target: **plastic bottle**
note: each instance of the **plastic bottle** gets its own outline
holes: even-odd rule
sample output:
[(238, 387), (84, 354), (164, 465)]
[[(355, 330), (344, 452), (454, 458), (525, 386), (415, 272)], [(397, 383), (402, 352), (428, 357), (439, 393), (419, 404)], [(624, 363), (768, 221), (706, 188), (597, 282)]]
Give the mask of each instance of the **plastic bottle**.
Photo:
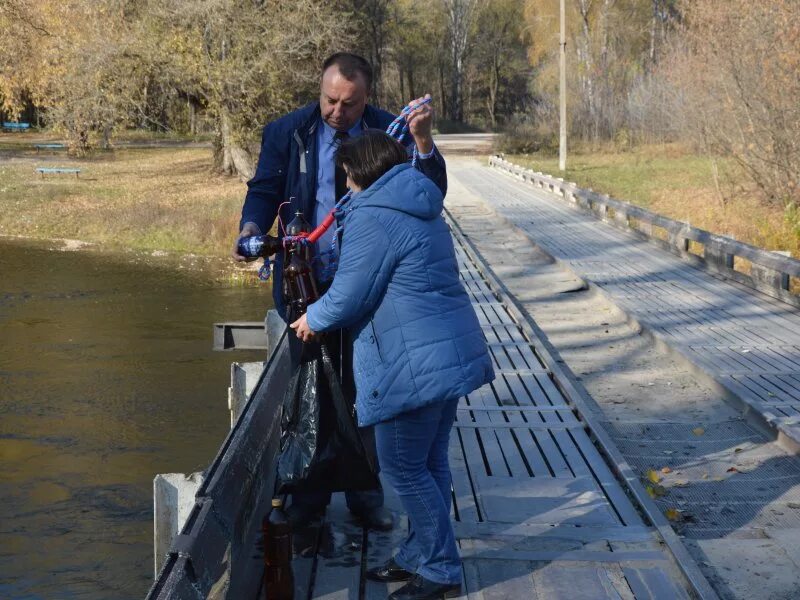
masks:
[(242, 256), (250, 258), (259, 257), (269, 257), (281, 251), (283, 245), (281, 239), (268, 235), (259, 235), (241, 238), (238, 243), (238, 253)]
[(282, 506), (282, 501), (275, 497), (272, 501), (272, 509), (263, 522), (262, 527), (264, 539), (265, 565), (263, 593), (264, 600), (292, 600), (294, 595), (294, 581), (292, 567), (292, 538), (290, 522)]

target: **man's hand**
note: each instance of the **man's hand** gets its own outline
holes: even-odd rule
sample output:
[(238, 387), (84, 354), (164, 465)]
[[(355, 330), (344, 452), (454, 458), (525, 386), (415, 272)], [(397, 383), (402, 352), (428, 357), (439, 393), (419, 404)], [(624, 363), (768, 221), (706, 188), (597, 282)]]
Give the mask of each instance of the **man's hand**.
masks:
[(307, 321), (307, 317), (305, 313), (289, 326), (295, 331), (297, 337), (304, 342), (312, 341), (316, 334), (316, 333), (309, 328)]
[[(418, 151), (423, 154), (429, 154), (433, 149), (432, 126), (433, 111), (430, 104), (426, 104), (409, 113), (406, 117), (407, 122), (409, 126), (409, 131), (413, 137)], [(415, 104), (431, 97), (429, 93), (423, 97), (413, 100), (410, 104)]]
[(254, 223), (249, 222), (245, 223), (239, 235), (234, 243), (231, 255), (233, 259), (238, 262), (251, 261), (257, 258), (241, 256), (238, 252), (238, 243), (241, 238), (248, 237), (255, 235), (261, 235), (261, 232), (258, 226)]

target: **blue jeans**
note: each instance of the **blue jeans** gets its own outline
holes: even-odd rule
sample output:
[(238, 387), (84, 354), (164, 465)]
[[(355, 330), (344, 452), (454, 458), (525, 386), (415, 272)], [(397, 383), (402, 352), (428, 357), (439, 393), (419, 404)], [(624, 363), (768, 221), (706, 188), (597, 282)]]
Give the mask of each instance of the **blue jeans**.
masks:
[(448, 460), (449, 437), (455, 417), (458, 400), (432, 404), (394, 417), (374, 426), (379, 463), (383, 474), (396, 491), (408, 516), (410, 532), (394, 558), (398, 565), (431, 581), (443, 584), (461, 583), (461, 563), (450, 518), (451, 496), (451, 475)]

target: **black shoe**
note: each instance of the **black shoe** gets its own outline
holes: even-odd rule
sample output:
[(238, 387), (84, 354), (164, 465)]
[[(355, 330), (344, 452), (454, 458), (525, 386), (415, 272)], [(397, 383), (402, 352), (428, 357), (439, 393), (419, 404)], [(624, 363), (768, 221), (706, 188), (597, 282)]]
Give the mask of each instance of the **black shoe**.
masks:
[(320, 519), (325, 509), (322, 509), (300, 505), (292, 504), (285, 510), (293, 530), (299, 530), (310, 526)]
[(378, 507), (363, 511), (353, 512), (354, 516), (359, 519), (364, 527), (380, 531), (390, 531), (393, 527), (393, 517), (391, 511), (383, 507)]
[(410, 582), (393, 593), (388, 596), (389, 600), (438, 600), (456, 597), (460, 594), (460, 584), (442, 584), (430, 581), (419, 575), (414, 575)]
[(394, 560), (394, 558), (391, 558), (382, 565), (368, 570), (366, 574), (367, 579), (379, 582), (395, 582), (406, 581), (412, 578), (414, 574), (399, 566)]

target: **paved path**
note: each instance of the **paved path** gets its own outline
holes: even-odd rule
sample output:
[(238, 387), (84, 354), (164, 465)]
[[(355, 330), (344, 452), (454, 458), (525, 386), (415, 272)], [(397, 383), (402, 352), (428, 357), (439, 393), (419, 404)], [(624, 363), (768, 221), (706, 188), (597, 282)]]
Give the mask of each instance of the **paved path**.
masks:
[(800, 312), (795, 308), (737, 283), (728, 281), (696, 268), (634, 235), (619, 230), (567, 204), (560, 198), (495, 169), (462, 163), (455, 164), (451, 171), (468, 189), (484, 199), (503, 216), (526, 232), (535, 243), (582, 278), (598, 286), (615, 304), (735, 395), (759, 412), (769, 424), (778, 429), (797, 445), (800, 441)]

